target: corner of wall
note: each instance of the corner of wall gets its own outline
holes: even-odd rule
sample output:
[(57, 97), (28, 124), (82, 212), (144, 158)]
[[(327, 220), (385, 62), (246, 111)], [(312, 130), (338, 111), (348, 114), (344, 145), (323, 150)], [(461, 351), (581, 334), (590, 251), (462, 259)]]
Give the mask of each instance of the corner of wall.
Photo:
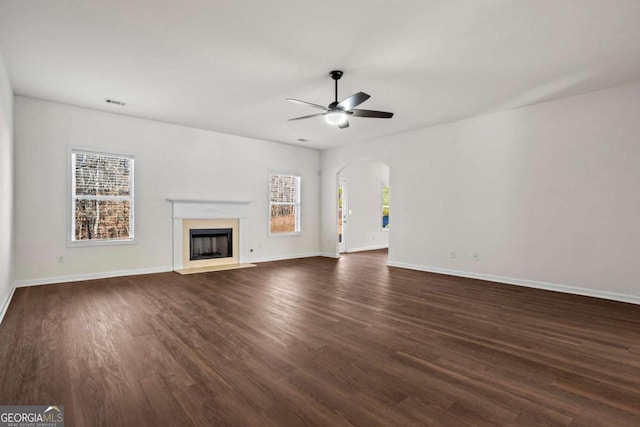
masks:
[(0, 324), (1, 324), (6, 314), (16, 288), (14, 285), (10, 286), (9, 292), (6, 297), (5, 299), (0, 306)]
[(14, 94), (3, 58), (0, 52), (0, 323), (8, 308), (14, 289), (14, 252), (15, 247), (14, 238), (14, 163), (14, 140), (13, 127), (14, 117), (13, 110)]

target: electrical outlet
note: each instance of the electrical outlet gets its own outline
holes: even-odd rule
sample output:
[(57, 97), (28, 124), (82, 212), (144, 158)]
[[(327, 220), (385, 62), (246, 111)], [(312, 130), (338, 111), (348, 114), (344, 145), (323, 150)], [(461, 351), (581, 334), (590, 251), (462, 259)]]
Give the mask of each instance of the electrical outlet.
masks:
[(473, 255), (473, 259), (474, 261), (478, 261), (480, 260), (480, 256), (479, 253), (474, 253)]
[(450, 259), (455, 259), (456, 257), (456, 252), (455, 250), (451, 250), (450, 253)]
[(57, 262), (60, 263), (64, 263), (64, 256), (60, 255), (57, 258)]

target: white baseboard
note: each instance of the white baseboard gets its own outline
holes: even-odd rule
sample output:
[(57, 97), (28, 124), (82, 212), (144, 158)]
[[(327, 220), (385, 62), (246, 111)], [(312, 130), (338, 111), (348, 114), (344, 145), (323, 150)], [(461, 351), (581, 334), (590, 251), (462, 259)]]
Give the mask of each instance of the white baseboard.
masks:
[(640, 296), (629, 295), (591, 289), (558, 284), (538, 281), (499, 276), (440, 268), (389, 261), (387, 264), (389, 266), (442, 274), (476, 279), (507, 284), (540, 289), (599, 298), (636, 304), (640, 304)]
[(348, 253), (354, 252), (358, 252), (383, 249), (388, 249), (388, 244), (383, 244), (381, 245), (375, 245), (364, 247), (349, 248), (345, 251)]
[(15, 291), (16, 287), (12, 286), (0, 309), (0, 324), (1, 324), (7, 311)]
[(332, 258), (336, 259), (339, 258), (339, 254), (335, 253), (325, 252), (320, 252), (318, 255), (318, 256)]
[(173, 271), (173, 266), (167, 267), (158, 267), (139, 269), (115, 271), (96, 273), (74, 275), (43, 278), (23, 280), (16, 281), (15, 286), (18, 287), (24, 287), (42, 285), (61, 283), (82, 281), (106, 278), (137, 275), (158, 273), (169, 272)]
[(291, 259), (304, 258), (320, 256), (320, 252), (312, 252), (308, 253), (292, 254), (278, 256), (259, 258), (248, 259), (248, 263), (256, 263), (276, 261), (287, 260)]

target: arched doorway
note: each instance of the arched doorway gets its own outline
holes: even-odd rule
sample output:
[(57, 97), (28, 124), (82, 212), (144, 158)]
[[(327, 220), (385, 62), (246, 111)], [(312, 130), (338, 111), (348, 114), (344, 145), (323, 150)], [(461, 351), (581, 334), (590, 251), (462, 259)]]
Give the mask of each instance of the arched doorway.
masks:
[(336, 177), (337, 210), (336, 215), (339, 253), (356, 252), (388, 248), (391, 223), (389, 212), (390, 208), (390, 167), (385, 163), (373, 160), (367, 160), (349, 164), (338, 171)]

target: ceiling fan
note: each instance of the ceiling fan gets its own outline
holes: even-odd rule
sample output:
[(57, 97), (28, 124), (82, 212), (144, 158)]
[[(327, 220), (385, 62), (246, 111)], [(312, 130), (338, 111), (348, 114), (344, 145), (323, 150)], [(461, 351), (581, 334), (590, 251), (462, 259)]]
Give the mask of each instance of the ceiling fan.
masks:
[(288, 121), (300, 120), (320, 116), (324, 116), (327, 123), (338, 127), (342, 129), (349, 127), (348, 116), (358, 117), (379, 118), (393, 118), (393, 113), (380, 111), (357, 109), (354, 108), (370, 98), (370, 95), (363, 92), (359, 92), (339, 102), (338, 101), (338, 80), (343, 76), (343, 72), (338, 70), (330, 71), (330, 76), (335, 82), (335, 101), (330, 103), (327, 107), (312, 103), (295, 99), (288, 98), (285, 100), (308, 106), (325, 111), (320, 113), (303, 116), (290, 119)]

